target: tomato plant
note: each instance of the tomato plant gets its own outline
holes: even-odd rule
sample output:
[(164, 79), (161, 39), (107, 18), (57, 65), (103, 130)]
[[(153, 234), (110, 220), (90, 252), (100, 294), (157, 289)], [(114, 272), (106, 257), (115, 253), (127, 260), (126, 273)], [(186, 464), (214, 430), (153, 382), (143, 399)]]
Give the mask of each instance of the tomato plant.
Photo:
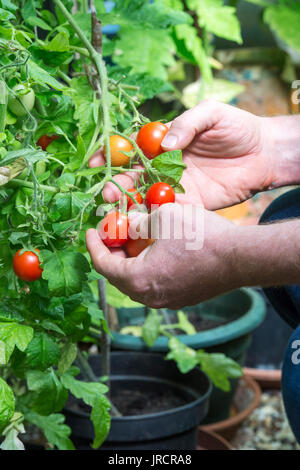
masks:
[[(24, 447), (18, 436), (30, 424), (40, 428), (50, 448), (73, 449), (71, 430), (64, 422), (62, 411), (70, 394), (78, 396), (90, 407), (95, 436), (93, 447), (98, 449), (110, 430), (111, 404), (107, 396), (108, 387), (98, 380), (91, 380), (88, 365), (77, 344), (88, 338), (100, 346), (101, 338), (107, 334), (107, 320), (105, 310), (105, 289), (100, 310), (98, 306), (97, 282), (103, 286), (103, 279), (93, 270), (85, 244), (85, 231), (99, 223), (97, 208), (99, 201), (104, 212), (115, 208), (115, 204), (105, 204), (101, 195), (104, 185), (109, 182), (121, 190), (128, 207), (141, 200), (155, 181), (166, 181), (177, 191), (183, 191), (180, 181), (184, 168), (181, 151), (162, 153), (160, 146), (162, 134), (167, 130), (163, 123), (150, 123), (140, 112), (142, 104), (159, 94), (178, 92), (168, 80), (169, 69), (176, 64), (174, 46), (179, 57), (182, 52), (206, 72), (210, 63), (201, 52), (199, 38), (197, 55), (181, 46), (187, 43), (177, 25), (192, 28), (193, 18), (185, 12), (179, 0), (176, 9), (167, 5), (173, 2), (150, 2), (146, 0), (116, 1), (114, 9), (108, 13), (102, 0), (94, 2), (98, 11), (93, 15), (93, 26), (87, 2), (54, 0), (52, 10), (45, 10), (43, 0), (0, 1), (0, 279), (0, 432), (5, 440), (1, 444), (2, 449), (20, 449)], [(155, 125), (160, 131), (160, 138), (155, 134), (145, 151), (131, 137), (141, 128), (139, 141), (145, 132)], [(136, 194), (123, 188), (114, 177), (127, 171), (136, 172)], [(104, 146), (111, 154), (102, 168), (87, 168), (87, 161)], [(122, 24), (116, 37), (101, 36), (99, 19), (103, 25)], [(126, 227), (126, 214), (121, 213), (118, 220)], [(125, 239), (121, 246), (136, 245)], [(27, 247), (35, 247), (38, 256)], [(84, 381), (77, 379), (79, 371)], [(147, 44), (143, 41), (147, 31)], [(143, 167), (136, 170), (136, 163)]]
[(137, 137), (137, 143), (147, 157), (147, 158), (152, 159), (164, 152), (161, 146), (162, 141), (164, 137), (168, 131), (168, 127), (162, 123), (158, 122), (151, 122), (144, 125), (139, 131)]
[(99, 230), (102, 239), (106, 246), (113, 248), (117, 248), (123, 246), (127, 242), (128, 238), (128, 234), (129, 224), (127, 215), (123, 213), (119, 212), (109, 212), (104, 218), (101, 222)]
[[(22, 253), (22, 250), (19, 250), (15, 255), (13, 259), (13, 268), (15, 273), (20, 279), (24, 281), (31, 282), (35, 281), (41, 278), (42, 274), (42, 270), (40, 266), (39, 258), (34, 252), (30, 251), (26, 251)], [(40, 251), (36, 250), (38, 252)]]
[(146, 206), (151, 210), (151, 206), (160, 206), (167, 203), (175, 203), (175, 193), (173, 189), (169, 184), (162, 182), (158, 182), (151, 186), (147, 192), (145, 199)]

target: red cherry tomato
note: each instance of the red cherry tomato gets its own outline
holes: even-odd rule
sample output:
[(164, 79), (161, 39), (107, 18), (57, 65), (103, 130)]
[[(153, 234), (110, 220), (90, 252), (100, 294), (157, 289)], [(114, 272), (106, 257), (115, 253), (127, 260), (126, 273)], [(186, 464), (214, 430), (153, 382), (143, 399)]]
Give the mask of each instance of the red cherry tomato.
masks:
[(45, 134), (41, 136), (37, 142), (37, 146), (38, 144), (45, 152), (47, 148), (47, 147), (55, 140), (59, 138), (60, 137), (56, 135), (50, 136), (49, 136)]
[[(130, 158), (123, 153), (124, 152), (130, 153), (133, 149), (133, 145), (126, 139), (121, 136), (117, 135), (112, 135), (109, 139), (110, 144), (111, 162), (111, 166), (121, 166), (129, 164)], [(107, 151), (105, 146), (104, 148), (104, 155), (107, 159)]]
[(125, 246), (126, 251), (129, 257), (134, 257), (138, 256), (141, 252), (153, 243), (154, 243), (154, 239), (142, 239), (140, 238), (135, 240), (131, 239), (128, 240)]
[(175, 193), (172, 187), (166, 183), (162, 182), (158, 182), (150, 187), (146, 194), (145, 201), (147, 208), (150, 209), (152, 205), (160, 206), (167, 203), (175, 203)]
[(113, 248), (121, 247), (126, 243), (129, 237), (128, 233), (129, 225), (128, 219), (127, 215), (120, 212), (109, 212), (100, 223), (100, 234), (101, 238), (106, 246)]
[(150, 122), (145, 125), (140, 129), (136, 140), (137, 144), (141, 149), (148, 159), (152, 159), (164, 152), (161, 146), (161, 142), (168, 131), (168, 127), (160, 122)]
[[(22, 280), (28, 282), (32, 282), (38, 279), (42, 276), (42, 270), (40, 266), (40, 262), (38, 256), (34, 253), (30, 251), (27, 251), (22, 254), (19, 253), (23, 250), (19, 250), (15, 255), (13, 259), (13, 268), (16, 275)], [(36, 251), (39, 252), (38, 248)]]
[[(127, 190), (127, 191), (131, 193), (137, 193), (133, 195), (133, 196), (135, 200), (138, 204), (142, 204), (143, 203), (143, 199), (140, 193), (136, 192), (137, 191), (135, 188), (131, 188)], [(128, 210), (133, 206), (135, 205), (132, 200), (133, 199), (130, 199), (128, 195), (126, 195), (127, 201), (127, 210)]]

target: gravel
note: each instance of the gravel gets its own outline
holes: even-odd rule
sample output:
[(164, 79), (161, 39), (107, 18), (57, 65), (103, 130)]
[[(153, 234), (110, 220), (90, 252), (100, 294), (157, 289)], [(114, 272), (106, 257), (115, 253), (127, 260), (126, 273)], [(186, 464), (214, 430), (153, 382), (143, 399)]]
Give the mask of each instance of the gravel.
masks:
[(249, 417), (238, 431), (235, 437), (231, 442), (234, 448), (240, 450), (300, 450), (300, 447), (295, 438), (290, 428), (284, 409), (280, 391), (263, 392), (260, 405)]

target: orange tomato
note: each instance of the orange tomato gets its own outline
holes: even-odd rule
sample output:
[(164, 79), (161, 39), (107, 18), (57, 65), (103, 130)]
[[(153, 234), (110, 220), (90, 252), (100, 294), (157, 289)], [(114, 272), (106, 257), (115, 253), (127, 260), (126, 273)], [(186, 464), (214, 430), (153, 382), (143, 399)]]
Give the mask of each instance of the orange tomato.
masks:
[[(130, 153), (133, 149), (133, 145), (126, 139), (118, 135), (112, 135), (109, 139), (110, 144), (111, 162), (111, 166), (123, 166), (129, 164), (130, 158), (122, 152)], [(104, 150), (104, 155), (107, 160), (107, 150), (105, 145)]]

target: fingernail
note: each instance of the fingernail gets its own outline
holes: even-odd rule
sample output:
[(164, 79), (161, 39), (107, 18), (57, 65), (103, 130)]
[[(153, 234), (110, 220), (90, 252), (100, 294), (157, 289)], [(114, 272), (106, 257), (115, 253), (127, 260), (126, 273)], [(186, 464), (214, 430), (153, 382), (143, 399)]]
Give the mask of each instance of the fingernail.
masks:
[(172, 134), (167, 134), (165, 138), (163, 140), (161, 145), (164, 147), (169, 148), (175, 147), (177, 143), (178, 139), (176, 135)]

